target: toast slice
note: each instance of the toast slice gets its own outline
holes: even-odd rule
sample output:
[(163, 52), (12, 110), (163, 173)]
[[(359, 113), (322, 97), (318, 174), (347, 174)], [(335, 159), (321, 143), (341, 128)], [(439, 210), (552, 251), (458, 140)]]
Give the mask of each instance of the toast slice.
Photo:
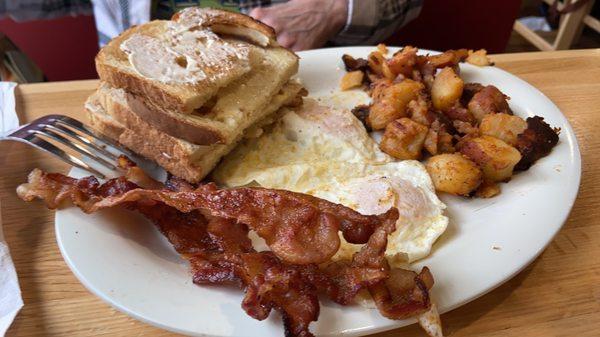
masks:
[[(277, 111), (283, 106), (297, 104), (298, 98), (302, 91), (302, 87), (299, 83), (292, 81), (285, 85), (262, 109), (263, 118), (238, 136), (235, 140), (228, 144), (197, 145), (167, 134), (153, 127), (133, 112), (127, 101), (120, 96), (114, 96), (105, 91), (99, 90), (88, 98), (85, 106), (91, 126), (97, 130), (135, 152), (157, 163), (171, 173), (193, 183), (199, 182), (212, 170), (223, 156), (230, 152), (243, 137), (254, 137), (260, 135), (260, 127), (271, 123), (276, 119)], [(119, 122), (117, 119), (126, 121), (130, 128)]]
[[(279, 48), (264, 49), (255, 47), (250, 48), (254, 50), (253, 54), (259, 60), (257, 65), (251, 71), (218, 92), (213, 99), (213, 105), (209, 112), (202, 114), (183, 114), (157, 106), (152, 101), (118, 88), (112, 88), (105, 83), (100, 87), (99, 91), (111, 91), (113, 96), (119, 96), (130, 106), (131, 110), (149, 124), (161, 131), (194, 144), (202, 145), (231, 143), (246, 128), (264, 117), (264, 111), (262, 107), (281, 89), (291, 76), (297, 72), (298, 66), (297, 57), (285, 49)], [(127, 120), (120, 120), (116, 117), (118, 121), (128, 127)]]
[[(197, 111), (221, 89), (252, 70), (253, 50), (260, 49), (283, 49), (274, 42), (275, 34), (271, 28), (242, 14), (212, 9), (188, 8), (169, 21), (159, 20), (130, 28), (114, 39), (99, 52), (96, 58), (96, 67), (100, 78), (115, 87), (125, 89), (130, 92), (145, 97), (156, 105), (165, 109), (187, 114)], [(222, 38), (214, 31), (226, 32), (228, 37), (232, 34), (238, 38)]]
[(276, 45), (276, 33), (273, 28), (258, 21), (249, 16), (218, 9), (208, 8), (191, 7), (178, 12), (173, 15), (172, 20), (184, 26), (188, 27), (199, 26), (211, 29), (215, 33), (230, 35), (245, 40), (262, 47), (272, 46)]

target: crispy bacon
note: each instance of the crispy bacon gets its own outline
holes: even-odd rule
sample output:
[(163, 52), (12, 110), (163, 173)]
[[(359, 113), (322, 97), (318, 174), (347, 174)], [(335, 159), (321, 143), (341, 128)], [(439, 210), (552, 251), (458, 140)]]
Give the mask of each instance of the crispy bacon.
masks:
[(118, 159), (118, 167), (125, 172), (124, 177), (129, 181), (134, 183), (140, 187), (148, 189), (161, 189), (163, 186), (163, 184), (155, 180), (149, 176), (131, 160), (127, 157), (122, 155)]
[(190, 262), (194, 284), (216, 284), (235, 282), (245, 289), (246, 294), (242, 303), (242, 307), (250, 317), (260, 320), (266, 319), (273, 308), (282, 312), (286, 336), (313, 336), (309, 331), (309, 323), (317, 320), (319, 312), (318, 295), (316, 288), (302, 276), (302, 267), (285, 264), (270, 252), (255, 252), (248, 236), (248, 226), (231, 220), (215, 217), (206, 218), (197, 211), (183, 213), (160, 202), (151, 206), (138, 201), (127, 207), (137, 210), (155, 223), (160, 230), (169, 240), (178, 252)]
[(279, 308), (283, 313), (283, 319), (286, 336), (312, 336), (308, 328), (309, 323), (317, 320), (319, 313), (318, 295), (315, 287), (302, 274), (302, 268), (297, 266), (284, 264), (273, 254), (269, 252), (259, 252), (261, 253), (246, 254), (242, 255), (242, 264), (239, 269), (239, 275), (247, 286), (246, 293), (242, 306), (251, 317), (261, 320), (267, 317), (271, 308)]
[(388, 279), (373, 286), (369, 287), (369, 291), (379, 311), (384, 317), (392, 319), (404, 319), (427, 312), (431, 305), (428, 291), (433, 284), (433, 279), (427, 267), (424, 267), (418, 275), (412, 271), (401, 269), (391, 269)]
[(368, 289), (381, 314), (385, 317), (392, 319), (403, 319), (424, 313), (430, 308), (431, 304), (428, 291), (433, 285), (433, 277), (426, 266), (418, 275), (412, 271), (400, 269), (391, 269), (385, 257), (388, 236), (396, 229), (394, 224), (385, 224), (376, 229), (368, 242), (353, 258), (352, 264), (357, 267), (370, 268), (378, 268), (387, 272), (388, 276), (384, 280), (369, 286)]
[[(154, 222), (163, 235), (167, 237), (178, 253), (189, 261), (193, 276), (193, 281), (198, 284), (236, 282), (245, 289), (246, 295), (242, 304), (243, 309), (252, 317), (260, 320), (265, 319), (273, 308), (282, 311), (286, 336), (313, 336), (309, 331), (309, 324), (318, 319), (319, 309), (317, 291), (314, 286), (303, 277), (301, 268), (288, 265), (282, 262), (271, 252), (256, 253), (248, 236), (248, 226), (230, 219), (215, 217), (205, 217), (197, 210), (184, 213), (161, 202), (149, 202), (143, 200), (129, 203), (125, 207), (138, 211)], [(121, 180), (112, 180), (101, 186), (119, 186), (110, 190), (116, 195), (125, 193), (137, 187), (133, 184), (121, 189)], [(172, 191), (190, 191), (194, 187), (177, 179), (169, 179), (168, 183)], [(64, 180), (72, 184), (75, 180)], [(309, 269), (318, 270), (314, 265)]]
[(360, 290), (367, 289), (384, 281), (389, 276), (389, 267), (385, 258), (385, 252), (387, 244), (387, 233), (391, 233), (395, 228), (395, 223), (383, 223), (373, 234), (365, 245), (353, 256), (352, 261), (335, 261), (323, 267), (323, 275), (319, 274), (313, 275), (314, 279), (312, 282), (331, 299), (336, 302), (344, 305), (352, 302), (352, 301)]
[(521, 159), (515, 167), (516, 170), (527, 170), (539, 159), (547, 155), (558, 142), (559, 138), (560, 129), (550, 127), (545, 121), (543, 117), (535, 116), (527, 118), (527, 129), (522, 133), (518, 135), (517, 140), (516, 147), (522, 155)]
[[(224, 218), (210, 217), (208, 221), (197, 211), (183, 213), (161, 203), (156, 206), (149, 207), (142, 205), (137, 206), (138, 210), (156, 223), (161, 231), (171, 242), (179, 253), (183, 254), (189, 260), (192, 271), (194, 283), (201, 284), (212, 283), (237, 282), (247, 291), (241, 306), (248, 315), (259, 320), (266, 319), (273, 308), (282, 312), (286, 336), (313, 336), (309, 331), (309, 324), (318, 319), (319, 312), (318, 295), (314, 280), (319, 279), (322, 285), (332, 283), (316, 265), (297, 266), (285, 264), (270, 252), (255, 252), (249, 239), (247, 226)], [(190, 190), (191, 186), (176, 179), (170, 179), (168, 183), (174, 191)], [(187, 225), (195, 220), (196, 225), (189, 233)], [(189, 244), (187, 249), (181, 247), (181, 241)], [(170, 212), (180, 213), (181, 217), (173, 216)], [(192, 237), (197, 238), (196, 243), (188, 239)]]
[(488, 85), (475, 93), (467, 105), (468, 109), (475, 118), (480, 122), (486, 114), (497, 113), (505, 113), (511, 115), (513, 114), (509, 106), (508, 101), (509, 97), (505, 95), (496, 87), (492, 85)]
[[(169, 190), (143, 190), (123, 177), (110, 180), (102, 185), (93, 177), (74, 179), (58, 174), (49, 174), (35, 169), (30, 175), (28, 184), (21, 185), (18, 189), (19, 196), (28, 201), (38, 197), (45, 200), (48, 207), (58, 207), (62, 201), (69, 200), (87, 212), (118, 205), (137, 211), (149, 218), (170, 241), (178, 253), (189, 261), (194, 283), (203, 284), (236, 283), (246, 291), (242, 306), (248, 315), (259, 320), (265, 319), (274, 308), (282, 313), (286, 336), (312, 336), (309, 330), (310, 323), (317, 320), (319, 314), (318, 293), (322, 293), (340, 304), (349, 304), (361, 289), (368, 289), (383, 316), (398, 319), (419, 315), (431, 308), (428, 291), (433, 284), (433, 278), (426, 268), (419, 274), (406, 270), (390, 269), (384, 256), (388, 234), (395, 230), (396, 211), (376, 217), (377, 223), (371, 217), (366, 218), (343, 207), (313, 197), (306, 199), (291, 192), (261, 189), (243, 189), (247, 195), (241, 197), (229, 194), (214, 194), (217, 189), (212, 185), (197, 188), (173, 178), (167, 183)], [(243, 222), (254, 218), (230, 217), (233, 207), (239, 206), (251, 197), (255, 206), (264, 205), (268, 196), (278, 200), (272, 201), (271, 208), (282, 200), (292, 199), (297, 201), (277, 210), (283, 214), (290, 212), (296, 214), (291, 205), (295, 205), (304, 210), (308, 207), (315, 207), (322, 213), (335, 213), (342, 227), (351, 228), (357, 224), (368, 223), (371, 227), (367, 242), (351, 261), (328, 262), (320, 266), (316, 264), (293, 264), (285, 261), (272, 252), (256, 252), (248, 236), (249, 227)], [(187, 204), (179, 205), (181, 195), (203, 195), (212, 202), (221, 202), (231, 206), (206, 208)], [(238, 210), (239, 214), (249, 214), (253, 212)], [(228, 217), (215, 216), (219, 211)], [(160, 198), (147, 197), (160, 194)], [(262, 213), (259, 208), (253, 213)]]
[(366, 59), (358, 58), (356, 59), (350, 55), (346, 54), (342, 55), (342, 60), (344, 64), (346, 71), (350, 72), (351, 71), (355, 71), (359, 70), (362, 71), (366, 71), (368, 67), (368, 62)]
[(446, 117), (452, 121), (457, 120), (469, 123), (474, 125), (475, 119), (471, 112), (465, 108), (464, 108), (459, 104), (454, 104), (456, 105), (444, 111), (443, 112), (443, 113)]
[(477, 92), (481, 91), (484, 87), (482, 84), (478, 83), (465, 83), (463, 89), (463, 93), (461, 97), (460, 102), (462, 106), (467, 106), (469, 102)]
[(367, 132), (371, 132), (372, 130), (370, 126), (368, 125), (367, 120), (370, 110), (370, 106), (368, 105), (358, 105), (351, 110), (351, 113), (362, 123), (365, 128)]
[[(337, 252), (340, 243), (338, 233), (341, 228), (346, 240), (353, 243), (365, 243), (375, 228), (384, 222), (395, 222), (398, 216), (397, 210), (393, 209), (381, 215), (365, 216), (346, 207), (307, 195), (281, 190), (272, 190), (260, 188), (239, 188), (218, 190), (214, 184), (202, 185), (193, 191), (182, 191), (131, 189), (125, 193), (104, 198), (93, 193), (86, 187), (80, 189), (78, 180), (71, 180), (60, 184), (61, 177), (35, 170), (30, 175), (30, 183), (19, 186), (18, 193), (25, 201), (38, 197), (44, 199), (50, 208), (56, 208), (61, 200), (68, 198), (85, 211), (90, 212), (124, 203), (137, 201), (152, 202), (162, 202), (185, 213), (199, 210), (205, 215), (234, 219), (251, 227), (263, 238), (276, 255), (288, 262), (300, 264), (319, 263), (327, 261)], [(123, 178), (118, 178), (117, 182), (128, 182)], [(44, 184), (35, 183), (40, 180), (48, 182)], [(95, 179), (93, 183), (98, 184)]]

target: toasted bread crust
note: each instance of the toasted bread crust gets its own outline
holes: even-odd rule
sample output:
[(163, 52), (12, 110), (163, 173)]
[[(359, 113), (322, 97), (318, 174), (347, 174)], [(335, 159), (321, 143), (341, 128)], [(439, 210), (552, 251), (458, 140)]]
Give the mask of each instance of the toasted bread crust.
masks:
[[(140, 96), (165, 110), (186, 114), (191, 114), (205, 103), (222, 85), (199, 84), (175, 86), (147, 78), (143, 76), (124, 64), (129, 64), (128, 56), (119, 46), (134, 35), (138, 34), (151, 36), (160, 35), (166, 28), (168, 21), (157, 20), (138, 26), (134, 26), (123, 32), (100, 50), (95, 59), (96, 68), (100, 78), (114, 87), (123, 89), (136, 95)], [(297, 55), (290, 51), (279, 46), (275, 40), (276, 34), (272, 28), (243, 14), (214, 9), (189, 8), (174, 15), (172, 20), (177, 21), (183, 18), (189, 21), (191, 25), (210, 27), (213, 31), (222, 33), (229, 36), (233, 35), (257, 44), (268, 50), (272, 48), (283, 50), (297, 59)], [(213, 136), (207, 135), (204, 140), (191, 136), (198, 141), (205, 144)], [(230, 82), (223, 82), (222, 86), (227, 86)], [(245, 73), (233, 75), (232, 79)]]
[(144, 100), (131, 94), (127, 94), (126, 100), (132, 111), (145, 121), (156, 128), (170, 135), (175, 135), (179, 138), (190, 142), (194, 144), (202, 145), (221, 144), (225, 143), (225, 136), (218, 130), (210, 126), (206, 125), (201, 126), (196, 123), (192, 123), (185, 119), (177, 118), (176, 115), (168, 113), (162, 109), (155, 107), (149, 102), (144, 103)]
[(88, 119), (90, 126), (104, 135), (108, 137), (113, 140), (118, 142), (120, 135), (126, 130), (124, 126), (116, 124), (107, 123), (101, 120), (96, 114), (96, 113), (91, 110), (87, 108), (85, 110), (87, 114)]
[[(235, 141), (226, 145), (220, 145), (200, 146), (191, 144), (163, 132), (157, 129), (136, 115), (128, 104), (124, 104), (114, 101), (114, 97), (107, 96), (101, 92), (95, 92), (88, 98), (86, 109), (90, 125), (95, 129), (136, 153), (142, 156), (154, 161), (171, 173), (192, 183), (196, 183), (203, 179), (217, 164), (220, 158), (230, 152), (245, 135), (240, 134)], [(285, 92), (275, 97), (265, 109), (269, 113), (261, 120), (254, 125), (260, 127), (274, 121), (281, 107), (297, 104), (303, 95), (300, 83), (289, 83)], [(122, 121), (131, 126), (123, 125)], [(91, 105), (97, 107), (92, 109)]]
[(159, 25), (160, 21), (154, 21), (141, 26), (135, 26), (126, 30), (101, 49), (95, 58), (96, 69), (100, 79), (118, 88), (122, 88), (139, 95), (150, 96), (155, 103), (165, 108), (186, 113), (191, 113), (194, 108), (191, 103), (183, 100), (180, 94), (169, 90), (170, 86), (144, 77), (134, 71), (129, 71), (116, 66), (109, 61), (110, 57), (120, 60), (127, 59), (127, 55), (120, 49), (120, 44), (134, 34), (139, 33), (143, 31), (147, 34), (160, 30)]
[[(128, 128), (133, 129), (140, 123), (140, 119), (157, 129), (167, 134), (187, 141), (194, 144), (200, 145), (225, 144), (225, 137), (220, 130), (214, 128), (208, 125), (202, 126), (184, 119), (180, 119), (176, 117), (178, 115), (171, 114), (132, 94), (125, 93), (125, 100), (128, 107), (129, 114), (122, 113), (115, 117)], [(289, 106), (296, 106), (302, 104), (302, 97), (307, 95), (303, 87), (297, 96), (286, 103)], [(104, 92), (102, 86), (97, 90), (100, 96), (111, 94), (108, 92)], [(131, 114), (135, 114), (139, 118), (130, 118)], [(116, 101), (110, 105), (117, 105)], [(105, 105), (108, 105), (108, 100)]]
[(185, 114), (192, 114), (195, 109), (199, 108), (221, 87), (238, 78), (250, 70), (238, 69), (230, 73), (230, 78), (221, 83), (212, 83), (205, 80), (195, 83), (165, 83), (143, 76), (132, 68), (127, 54), (121, 49), (121, 45), (134, 35), (158, 36), (164, 33), (170, 21), (156, 20), (138, 26), (134, 26), (121, 33), (100, 50), (95, 59), (96, 69), (100, 79), (109, 83), (114, 87), (121, 88), (133, 93), (143, 96), (165, 109)]
[(266, 44), (259, 41), (254, 41), (259, 43), (263, 48), (276, 42), (276, 33), (273, 28), (249, 16), (243, 14), (222, 10), (210, 8), (194, 8), (189, 8), (174, 14), (171, 19), (179, 23), (184, 15), (189, 14), (201, 16), (203, 20), (200, 26), (205, 27), (212, 27), (215, 32), (219, 32), (219, 26), (244, 27), (258, 32), (266, 37)]
[[(132, 151), (144, 157), (154, 161), (174, 175), (182, 178), (192, 183), (198, 182), (208, 174), (212, 167), (200, 167), (193, 164), (189, 157), (189, 154), (170, 136), (152, 129), (148, 127), (147, 134), (142, 137), (133, 131), (126, 128), (117, 122), (103, 117), (98, 113), (86, 108), (87, 115), (91, 126), (101, 133), (111, 138)], [(151, 143), (144, 138), (152, 138)], [(114, 109), (121, 109), (122, 107), (115, 106)]]
[(193, 108), (180, 99), (178, 95), (172, 94), (165, 90), (155, 81), (151, 81), (136, 74), (129, 72), (125, 72), (120, 69), (102, 61), (102, 51), (96, 56), (96, 68), (99, 78), (115, 87), (128, 90), (138, 95), (151, 96), (153, 101), (166, 109), (188, 113), (192, 112)]

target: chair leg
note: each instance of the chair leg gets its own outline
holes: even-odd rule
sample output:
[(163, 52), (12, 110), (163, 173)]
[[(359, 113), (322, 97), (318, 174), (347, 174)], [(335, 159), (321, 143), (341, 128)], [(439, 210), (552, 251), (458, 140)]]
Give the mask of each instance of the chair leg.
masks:
[(594, 17), (590, 15), (587, 15), (584, 19), (584, 23), (589, 27), (594, 30), (598, 33), (600, 33), (600, 20), (599, 20)]
[(528, 41), (532, 44), (539, 49), (543, 51), (549, 51), (554, 50), (552, 45), (542, 37), (534, 31), (517, 20), (514, 24), (513, 29)]
[(553, 49), (558, 50), (562, 50), (569, 49), (576, 40), (578, 40), (582, 32), (584, 24), (583, 20), (590, 12), (594, 4), (594, 0), (587, 2), (581, 9), (564, 15), (561, 19), (560, 25), (557, 36), (553, 44)]

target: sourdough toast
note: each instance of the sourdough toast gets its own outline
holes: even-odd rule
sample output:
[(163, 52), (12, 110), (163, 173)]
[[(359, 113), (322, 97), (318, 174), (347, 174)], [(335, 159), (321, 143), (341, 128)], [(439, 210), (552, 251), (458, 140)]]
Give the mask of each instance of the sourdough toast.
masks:
[[(127, 101), (118, 96), (113, 96), (105, 91), (99, 90), (88, 98), (85, 107), (91, 126), (97, 130), (135, 152), (157, 163), (171, 173), (193, 183), (199, 182), (212, 170), (222, 157), (231, 151), (244, 136), (251, 137), (261, 134), (256, 129), (275, 120), (277, 112), (281, 107), (298, 103), (298, 96), (302, 94), (302, 86), (293, 81), (285, 85), (262, 110), (263, 118), (252, 126), (248, 128), (229, 144), (197, 145), (167, 134), (153, 127), (133, 112)], [(130, 128), (119, 122), (117, 119), (126, 121)]]
[[(213, 9), (189, 8), (174, 16), (174, 20), (156, 20), (126, 30), (100, 50), (96, 58), (96, 67), (100, 78), (115, 87), (124, 89), (132, 93), (146, 97), (156, 105), (168, 110), (189, 114), (200, 108), (219, 90), (251, 70), (250, 57), (250, 46), (268, 49), (283, 49), (274, 42), (274, 32), (271, 28), (242, 14)], [(225, 32), (226, 37), (218, 36), (217, 31)]]
[(221, 90), (213, 97), (210, 109), (203, 113), (182, 114), (162, 107), (143, 96), (130, 93), (122, 89), (112, 88), (108, 85), (102, 85), (100, 90), (114, 91), (114, 95), (123, 96), (130, 106), (131, 110), (151, 125), (163, 132), (199, 145), (222, 144), (227, 144), (234, 140), (245, 129), (263, 117), (263, 108), (297, 70), (298, 66), (297, 58), (286, 50), (281, 48), (264, 49), (251, 46), (253, 63), (257, 63), (251, 71)]

